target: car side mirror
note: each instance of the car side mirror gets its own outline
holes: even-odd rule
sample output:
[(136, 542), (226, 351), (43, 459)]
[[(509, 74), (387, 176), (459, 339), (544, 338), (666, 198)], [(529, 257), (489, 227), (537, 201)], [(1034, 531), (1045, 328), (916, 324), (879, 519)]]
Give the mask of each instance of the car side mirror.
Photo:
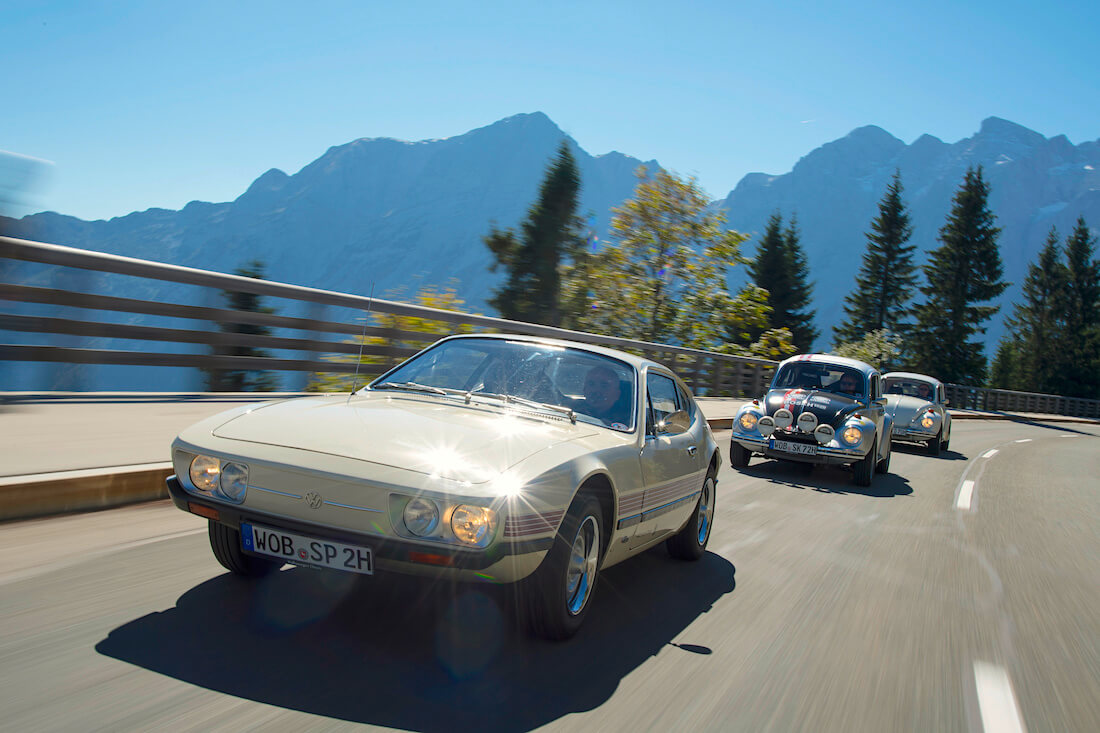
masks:
[(943, 402), (944, 405), (948, 405), (950, 404), (950, 400), (947, 398), (945, 398)]
[(874, 400), (873, 399), (873, 404), (883, 406), (887, 405), (887, 401), (885, 397), (880, 397)]
[(677, 410), (658, 422), (656, 428), (657, 435), (678, 435), (687, 432), (690, 427), (691, 422), (687, 412), (683, 410)]

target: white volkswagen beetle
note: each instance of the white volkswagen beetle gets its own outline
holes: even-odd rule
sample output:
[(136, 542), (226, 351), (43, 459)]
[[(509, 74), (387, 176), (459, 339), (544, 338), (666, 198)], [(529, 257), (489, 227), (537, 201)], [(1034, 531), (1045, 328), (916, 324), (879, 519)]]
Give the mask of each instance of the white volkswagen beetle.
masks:
[(888, 413), (893, 419), (892, 440), (925, 444), (932, 455), (938, 455), (949, 447), (951, 432), (951, 416), (948, 410), (944, 384), (937, 379), (926, 375), (906, 372), (891, 372), (883, 375), (883, 381)]
[(571, 342), (505, 335), (476, 335), (444, 338), (354, 393), (274, 401), (228, 411), (185, 429), (171, 445), (175, 474), (167, 484), (176, 507), (208, 518), (210, 546), (221, 564), (238, 575), (262, 575), (289, 564), (370, 575), (389, 572), (516, 584), (533, 632), (552, 639), (575, 634), (590, 607), (600, 570), (665, 541), (672, 556), (693, 561), (703, 556), (714, 518), (718, 447), (689, 390), (668, 368), (615, 350)]

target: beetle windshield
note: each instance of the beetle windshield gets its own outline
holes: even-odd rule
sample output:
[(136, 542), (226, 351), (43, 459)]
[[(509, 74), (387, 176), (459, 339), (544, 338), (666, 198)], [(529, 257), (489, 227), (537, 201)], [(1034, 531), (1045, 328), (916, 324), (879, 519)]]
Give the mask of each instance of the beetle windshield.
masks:
[(823, 390), (861, 399), (866, 394), (863, 375), (856, 370), (844, 366), (812, 362), (793, 362), (785, 365), (777, 374), (772, 384), (772, 388), (798, 388), (810, 390)]
[(916, 397), (922, 399), (932, 401), (935, 394), (935, 388), (930, 382), (914, 378), (892, 377), (883, 380), (884, 393)]
[(634, 368), (624, 362), (593, 352), (532, 342), (474, 338), (445, 341), (420, 354), (372, 383), (371, 389), (405, 389), (425, 393), (443, 392), (453, 397), (460, 394), (472, 398), (509, 400), (530, 407), (533, 402), (545, 407), (572, 410), (578, 420), (622, 431), (633, 431), (635, 423), (636, 383)]

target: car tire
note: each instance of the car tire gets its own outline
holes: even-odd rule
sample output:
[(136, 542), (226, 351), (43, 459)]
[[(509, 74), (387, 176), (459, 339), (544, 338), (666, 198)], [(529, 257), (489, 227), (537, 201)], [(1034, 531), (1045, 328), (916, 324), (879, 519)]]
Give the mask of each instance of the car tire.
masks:
[(876, 468), (876, 472), (880, 474), (885, 474), (889, 472), (889, 468), (892, 456), (892, 442), (887, 440), (887, 450), (886, 457), (879, 461)]
[(936, 456), (940, 455), (943, 445), (941, 441), (942, 435), (942, 427), (941, 430), (928, 444), (928, 448), (929, 452), (932, 456)]
[(749, 451), (740, 444), (735, 441), (731, 441), (730, 454), (731, 466), (735, 468), (744, 468), (748, 466), (751, 455)]
[(877, 460), (877, 439), (865, 457), (856, 462), (853, 466), (854, 481), (857, 486), (866, 487), (871, 485)]
[(246, 554), (241, 548), (240, 532), (213, 520), (208, 520), (208, 533), (210, 545), (214, 555), (221, 565), (234, 574), (246, 577), (263, 577), (279, 569), (283, 563)]
[(713, 472), (708, 472), (692, 515), (684, 527), (675, 535), (666, 540), (666, 549), (671, 557), (687, 561), (699, 561), (705, 554), (713, 523), (716, 493), (716, 482)]
[(528, 579), (523, 593), (529, 629), (533, 635), (552, 640), (563, 640), (572, 637), (580, 628), (592, 604), (592, 598), (596, 589), (606, 539), (602, 509), (597, 499), (589, 493), (580, 493), (574, 499), (554, 539), (553, 545), (537, 570)]
[(941, 442), (941, 450), (945, 451), (948, 450), (950, 442), (950, 434), (948, 434), (947, 438)]

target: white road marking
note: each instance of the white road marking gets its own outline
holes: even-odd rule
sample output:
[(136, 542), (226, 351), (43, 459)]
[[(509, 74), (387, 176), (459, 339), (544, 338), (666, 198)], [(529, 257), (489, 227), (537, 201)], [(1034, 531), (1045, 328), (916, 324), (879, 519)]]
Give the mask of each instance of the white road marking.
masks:
[(1076, 438), (1081, 436), (1075, 435), (1070, 435), (1066, 434), (1068, 435), (1063, 435), (1060, 437), (1067, 438)]
[(967, 480), (962, 484), (957, 502), (957, 509), (969, 510), (971, 505), (971, 499), (975, 482), (971, 480)]
[(1025, 729), (1019, 707), (1007, 672), (1001, 666), (979, 661), (974, 661), (974, 673), (980, 712), (984, 733), (1024, 733)]
[(997, 449), (991, 449), (981, 456), (983, 458), (990, 458), (997, 454), (1000, 451)]
[(1015, 441), (1017, 443), (1025, 443), (1030, 442), (1033, 440), (1031, 439), (1023, 439)]

